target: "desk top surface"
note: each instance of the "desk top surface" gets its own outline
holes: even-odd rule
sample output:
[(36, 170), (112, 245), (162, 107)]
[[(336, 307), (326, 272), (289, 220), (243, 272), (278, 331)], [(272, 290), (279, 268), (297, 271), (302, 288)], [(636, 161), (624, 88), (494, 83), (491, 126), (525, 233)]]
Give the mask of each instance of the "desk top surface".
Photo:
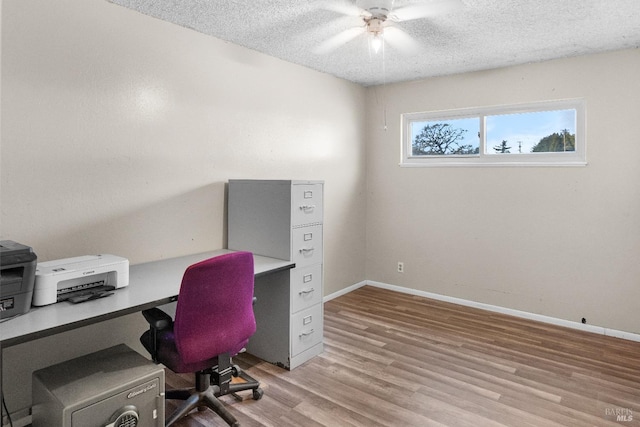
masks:
[[(115, 290), (113, 295), (107, 297), (78, 304), (63, 302), (40, 307), (32, 307), (30, 311), (24, 314), (0, 323), (0, 344), (6, 347), (112, 318), (121, 316), (171, 302), (176, 300), (184, 272), (188, 266), (205, 259), (233, 251), (223, 249), (214, 251), (139, 264), (130, 266), (128, 286)], [(292, 268), (294, 263), (289, 261), (254, 255), (255, 277)]]

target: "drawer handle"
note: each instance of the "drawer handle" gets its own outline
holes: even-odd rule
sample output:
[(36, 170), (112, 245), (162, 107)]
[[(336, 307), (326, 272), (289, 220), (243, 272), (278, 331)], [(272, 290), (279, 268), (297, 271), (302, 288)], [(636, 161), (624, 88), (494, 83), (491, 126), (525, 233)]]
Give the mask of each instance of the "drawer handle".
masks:
[(312, 252), (314, 251), (314, 247), (310, 247), (312, 248), (302, 248), (298, 251), (301, 253), (305, 253)]
[(311, 293), (312, 293), (316, 290), (313, 288), (311, 288), (307, 290), (303, 290), (299, 292), (299, 295), (305, 295)]
[(303, 338), (312, 335), (314, 333), (314, 329), (311, 329), (311, 330), (307, 332), (303, 332), (299, 334), (299, 338)]
[(316, 205), (301, 205), (299, 208), (304, 211), (313, 211), (316, 207)]

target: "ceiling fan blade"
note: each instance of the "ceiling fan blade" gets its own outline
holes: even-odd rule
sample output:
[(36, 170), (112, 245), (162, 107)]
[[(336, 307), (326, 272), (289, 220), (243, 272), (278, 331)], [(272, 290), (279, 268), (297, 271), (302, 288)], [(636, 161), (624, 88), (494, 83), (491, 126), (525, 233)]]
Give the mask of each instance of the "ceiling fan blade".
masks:
[(407, 56), (418, 54), (422, 49), (422, 47), (418, 41), (400, 28), (395, 26), (389, 26), (385, 28), (384, 35), (384, 40), (389, 46)]
[(361, 16), (365, 12), (353, 3), (349, 1), (345, 0), (324, 0), (318, 4), (318, 8), (321, 9), (335, 12), (343, 15), (352, 16)]
[(462, 3), (461, 0), (432, 0), (419, 3), (415, 3), (393, 10), (389, 18), (394, 21), (399, 22), (425, 18), (435, 16), (448, 14), (462, 7)]
[(364, 27), (354, 27), (343, 31), (337, 34), (326, 40), (316, 47), (313, 52), (320, 55), (329, 53), (337, 49), (365, 32)]

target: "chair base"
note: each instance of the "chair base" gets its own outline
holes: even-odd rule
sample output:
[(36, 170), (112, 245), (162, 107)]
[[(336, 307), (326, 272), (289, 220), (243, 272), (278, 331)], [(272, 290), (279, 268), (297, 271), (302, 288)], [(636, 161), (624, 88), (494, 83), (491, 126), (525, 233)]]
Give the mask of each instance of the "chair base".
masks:
[[(230, 426), (239, 426), (237, 419), (226, 409), (217, 397), (246, 390), (252, 390), (252, 396), (254, 400), (258, 400), (263, 396), (263, 392), (258, 381), (243, 372), (236, 366), (230, 366), (230, 357), (222, 367), (221, 362), (226, 358), (220, 357), (218, 366), (211, 369), (200, 371), (195, 374), (196, 388), (170, 390), (166, 391), (166, 399), (184, 400), (183, 404), (177, 408), (165, 422), (165, 427), (170, 426), (195, 409), (209, 408), (217, 414)], [(240, 377), (245, 381), (241, 383), (231, 383), (231, 377)]]

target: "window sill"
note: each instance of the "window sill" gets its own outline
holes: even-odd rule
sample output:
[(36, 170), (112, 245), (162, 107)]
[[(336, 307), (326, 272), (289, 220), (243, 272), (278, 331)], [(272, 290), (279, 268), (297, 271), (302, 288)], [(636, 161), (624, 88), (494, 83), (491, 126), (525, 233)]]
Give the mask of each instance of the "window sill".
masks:
[(422, 168), (445, 167), (585, 167), (589, 164), (585, 161), (569, 161), (565, 162), (551, 161), (542, 161), (536, 162), (526, 161), (493, 162), (453, 161), (449, 162), (443, 161), (427, 161), (423, 162), (407, 162), (399, 163), (399, 166), (403, 168)]

